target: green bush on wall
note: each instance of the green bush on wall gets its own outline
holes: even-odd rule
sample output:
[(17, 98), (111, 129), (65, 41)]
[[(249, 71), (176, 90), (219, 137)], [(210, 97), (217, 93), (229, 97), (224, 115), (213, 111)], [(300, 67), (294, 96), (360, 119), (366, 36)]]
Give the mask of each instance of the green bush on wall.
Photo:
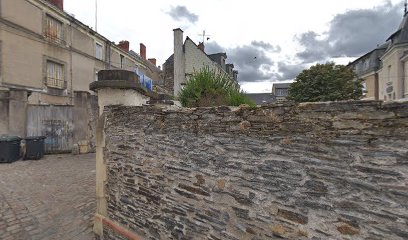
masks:
[(238, 106), (242, 104), (247, 104), (254, 107), (256, 104), (240, 90), (238, 85), (225, 74), (217, 73), (213, 70), (210, 70), (207, 66), (197, 71), (195, 71), (181, 91), (179, 97), (181, 103), (183, 107), (208, 107), (225, 105), (230, 106)]

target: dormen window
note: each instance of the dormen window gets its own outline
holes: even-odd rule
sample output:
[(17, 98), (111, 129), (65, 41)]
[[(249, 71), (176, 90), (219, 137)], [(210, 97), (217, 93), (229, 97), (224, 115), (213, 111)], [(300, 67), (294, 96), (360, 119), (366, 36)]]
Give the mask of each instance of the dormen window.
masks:
[(65, 83), (64, 70), (64, 66), (61, 64), (51, 61), (47, 61), (47, 76), (46, 83), (48, 87), (61, 89), (65, 89)]
[(101, 44), (97, 43), (95, 45), (95, 57), (100, 60), (103, 60), (103, 46)]
[(287, 96), (288, 94), (288, 89), (281, 88), (277, 88), (276, 91), (276, 96)]
[(124, 56), (122, 55), (120, 55), (120, 68), (123, 69), (124, 67)]
[(46, 15), (46, 20), (45, 33), (44, 33), (46, 38), (55, 42), (61, 43), (63, 40), (63, 23), (54, 18), (48, 15)]

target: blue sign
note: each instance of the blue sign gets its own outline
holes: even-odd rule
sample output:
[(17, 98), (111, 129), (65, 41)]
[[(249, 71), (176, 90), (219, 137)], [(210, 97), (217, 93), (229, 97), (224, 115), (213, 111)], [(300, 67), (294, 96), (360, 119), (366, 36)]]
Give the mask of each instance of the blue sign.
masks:
[(151, 79), (147, 76), (145, 75), (143, 71), (141, 71), (138, 67), (137, 69), (136, 67), (135, 72), (139, 77), (140, 82), (142, 86), (143, 86), (149, 90), (152, 91), (153, 89), (153, 83), (152, 79)]

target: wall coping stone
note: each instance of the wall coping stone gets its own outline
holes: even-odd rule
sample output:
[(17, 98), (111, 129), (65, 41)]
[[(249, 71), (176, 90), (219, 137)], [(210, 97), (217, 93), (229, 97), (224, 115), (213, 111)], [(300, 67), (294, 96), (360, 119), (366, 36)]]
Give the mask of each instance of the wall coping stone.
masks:
[(141, 85), (139, 81), (139, 76), (133, 72), (125, 70), (102, 70), (98, 72), (98, 81), (92, 82), (89, 86), (90, 90), (97, 92), (97, 90), (104, 88), (121, 89), (132, 89), (146, 96), (150, 97), (154, 99), (158, 99), (160, 97), (157, 93), (150, 91)]

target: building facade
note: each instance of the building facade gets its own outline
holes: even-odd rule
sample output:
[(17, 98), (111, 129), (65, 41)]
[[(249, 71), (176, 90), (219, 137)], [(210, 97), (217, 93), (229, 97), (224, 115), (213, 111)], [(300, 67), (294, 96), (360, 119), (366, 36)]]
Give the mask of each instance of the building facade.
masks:
[(384, 54), (387, 49), (388, 44), (383, 44), (372, 51), (364, 55), (353, 62), (349, 64), (349, 67), (353, 69), (355, 73), (359, 76), (359, 78), (363, 80), (364, 91), (364, 95), (363, 100), (379, 100), (379, 72), (382, 66), (381, 58)]
[[(124, 69), (132, 71), (138, 70), (149, 77), (159, 80), (160, 70), (144, 56), (133, 54), (129, 51), (129, 42), (125, 41), (115, 44), (89, 27), (79, 21), (63, 10), (63, 0), (0, 0), (0, 111), (1, 115), (0, 124), (0, 134), (27, 136), (35, 134), (47, 134), (46, 129), (54, 129), (58, 132), (66, 133), (66, 137), (72, 139), (71, 143), (93, 139), (92, 128), (92, 113), (96, 96), (89, 91), (89, 84), (97, 79), (97, 71), (104, 69)], [(37, 116), (39, 109), (43, 109), (43, 116)], [(43, 106), (53, 106), (51, 110)], [(35, 122), (34, 118), (42, 118)]]
[(408, 15), (406, 11), (401, 23), (396, 32), (395, 32), (387, 39), (386, 43), (380, 46), (349, 64), (349, 65), (359, 77), (364, 80), (366, 93), (364, 99), (371, 100), (379, 100), (390, 101), (408, 98)]
[(287, 100), (287, 97), (289, 92), (289, 88), (291, 84), (292, 83), (286, 83), (274, 82), (272, 86), (272, 94), (277, 102), (283, 102)]
[(226, 64), (225, 61), (227, 57), (226, 53), (220, 53), (209, 55), (205, 53), (204, 45), (202, 42), (198, 45), (193, 42), (188, 36), (183, 43), (183, 31), (179, 28), (173, 30), (174, 34), (174, 54), (167, 59), (163, 66), (164, 78), (164, 87), (177, 96), (182, 87), (193, 73), (205, 67), (207, 67), (215, 72), (224, 74), (230, 77), (231, 81), (235, 83), (238, 86), (237, 78), (238, 72), (233, 69), (233, 64)]

